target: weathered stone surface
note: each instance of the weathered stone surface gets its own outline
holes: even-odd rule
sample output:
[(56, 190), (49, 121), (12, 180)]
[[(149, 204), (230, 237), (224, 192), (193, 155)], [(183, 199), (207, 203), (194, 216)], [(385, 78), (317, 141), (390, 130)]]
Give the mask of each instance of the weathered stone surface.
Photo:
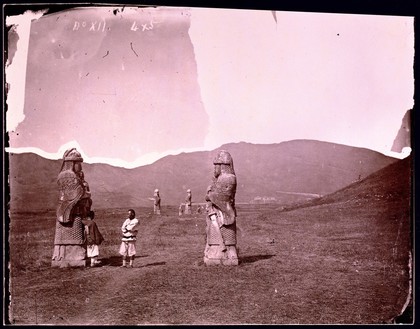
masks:
[(239, 263), (236, 246), (226, 246), (226, 250), (222, 250), (221, 245), (207, 245), (205, 250), (204, 263), (207, 265), (238, 265)]
[(159, 190), (155, 188), (153, 200), (154, 202), (154, 214), (160, 215), (161, 213), (161, 199), (159, 194)]
[(52, 263), (52, 267), (59, 267), (63, 268), (68, 267), (81, 267), (86, 265), (86, 250), (83, 246), (79, 245), (54, 245), (54, 251)]
[(192, 211), (192, 194), (190, 189), (187, 190), (187, 195), (185, 201), (185, 208), (184, 213), (187, 215), (191, 215)]
[(74, 148), (68, 150), (64, 153), (62, 166), (57, 181), (59, 189), (59, 200), (56, 213), (57, 217), (52, 264), (53, 267), (70, 267), (85, 266), (86, 262), (86, 249), (83, 225), (82, 220), (86, 219), (91, 208), (92, 202), (90, 196), (89, 185), (84, 179), (81, 163), (83, 159), (78, 151)]
[(204, 263), (208, 265), (238, 265), (238, 258), (236, 246), (236, 219), (235, 196), (237, 183), (233, 165), (233, 160), (229, 152), (223, 150), (218, 152), (213, 162), (214, 166), (214, 176), (211, 184), (208, 188), (206, 198), (207, 204), (206, 208), (207, 212), (206, 223), (206, 228), (207, 242), (204, 254)]

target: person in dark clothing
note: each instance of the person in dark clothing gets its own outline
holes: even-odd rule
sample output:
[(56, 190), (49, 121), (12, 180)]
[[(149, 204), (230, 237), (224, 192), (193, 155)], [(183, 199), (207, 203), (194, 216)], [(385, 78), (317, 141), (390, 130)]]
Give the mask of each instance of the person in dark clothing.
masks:
[(88, 216), (85, 220), (81, 220), (84, 226), (85, 239), (87, 247), (87, 257), (90, 258), (90, 266), (92, 267), (100, 265), (102, 263), (98, 261), (99, 251), (99, 246), (104, 240), (104, 239), (98, 228), (96, 223), (94, 220), (95, 215), (94, 211), (90, 211)]

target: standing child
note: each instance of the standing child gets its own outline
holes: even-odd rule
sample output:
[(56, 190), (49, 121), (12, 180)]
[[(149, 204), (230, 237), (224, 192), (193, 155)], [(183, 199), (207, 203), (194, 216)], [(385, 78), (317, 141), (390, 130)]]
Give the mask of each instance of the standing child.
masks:
[(138, 231), (137, 229), (139, 222), (137, 218), (135, 218), (135, 211), (132, 209), (128, 209), (128, 218), (124, 222), (122, 226), (122, 241), (119, 252), (123, 257), (123, 262), (122, 267), (127, 267), (127, 256), (129, 259), (129, 263), (128, 267), (133, 267), (134, 259), (136, 252), (136, 239)]
[(94, 211), (89, 211), (87, 219), (81, 220), (84, 225), (85, 240), (87, 245), (87, 257), (91, 259), (90, 266), (93, 267), (101, 264), (98, 260), (99, 252), (99, 246), (104, 240), (104, 239), (98, 228), (96, 223), (94, 220), (95, 215)]

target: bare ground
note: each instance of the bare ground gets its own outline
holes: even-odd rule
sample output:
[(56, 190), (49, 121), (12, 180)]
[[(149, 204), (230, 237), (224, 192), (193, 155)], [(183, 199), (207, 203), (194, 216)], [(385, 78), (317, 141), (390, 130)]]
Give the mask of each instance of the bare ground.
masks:
[(54, 213), (12, 213), (10, 248), (11, 264), (10, 282), (11, 300), (8, 317), (13, 324), (207, 324), (371, 324), (389, 323), (400, 313), (407, 299), (410, 281), (409, 254), (411, 246), (410, 215), (391, 203), (356, 200), (352, 202), (330, 204), (284, 212), (277, 210), (276, 206), (240, 206), (238, 210), (238, 242), (240, 265), (235, 267), (206, 267), (203, 262), (205, 222), (203, 216), (178, 217), (176, 207), (166, 207), (161, 217), (152, 216), (149, 209), (137, 209), (142, 225), (134, 269), (122, 268), (118, 249), (120, 241), (119, 230), (126, 213), (126, 209), (104, 209), (95, 211), (98, 225), (106, 240), (100, 248), (103, 267), (60, 269), (50, 267), (54, 229)]

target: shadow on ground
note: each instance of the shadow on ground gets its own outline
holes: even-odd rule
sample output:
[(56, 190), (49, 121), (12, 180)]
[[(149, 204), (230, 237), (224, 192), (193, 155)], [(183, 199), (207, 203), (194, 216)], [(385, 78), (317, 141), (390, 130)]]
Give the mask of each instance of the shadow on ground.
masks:
[[(122, 264), (122, 256), (113, 256), (106, 258), (102, 258), (100, 259), (102, 267), (103, 266), (121, 266)], [(144, 257), (146, 257), (149, 255), (140, 255), (142, 256), (137, 256), (135, 257), (136, 259)], [(160, 265), (159, 263), (158, 265)]]
[(154, 262), (156, 263), (152, 263), (141, 266), (139, 267), (146, 267), (157, 266), (164, 265), (167, 263), (165, 262)]
[[(251, 255), (253, 256), (248, 256), (240, 257), (239, 262), (239, 264), (248, 264), (263, 260), (269, 259), (275, 256), (276, 255)], [(102, 264), (100, 265), (105, 266), (121, 266), (122, 264), (122, 256), (112, 256), (110, 257), (101, 259)], [(156, 263), (151, 263), (140, 266), (141, 267), (148, 267), (165, 265), (167, 263), (165, 262), (154, 262)], [(144, 255), (140, 256), (136, 256), (136, 259), (140, 258), (147, 257), (147, 255)], [(204, 263), (202, 264), (196, 264), (199, 265), (204, 265)]]
[(252, 255), (254, 256), (250, 256), (240, 257), (239, 260), (239, 264), (243, 264), (252, 263), (262, 260), (269, 259), (275, 256), (276, 255)]

